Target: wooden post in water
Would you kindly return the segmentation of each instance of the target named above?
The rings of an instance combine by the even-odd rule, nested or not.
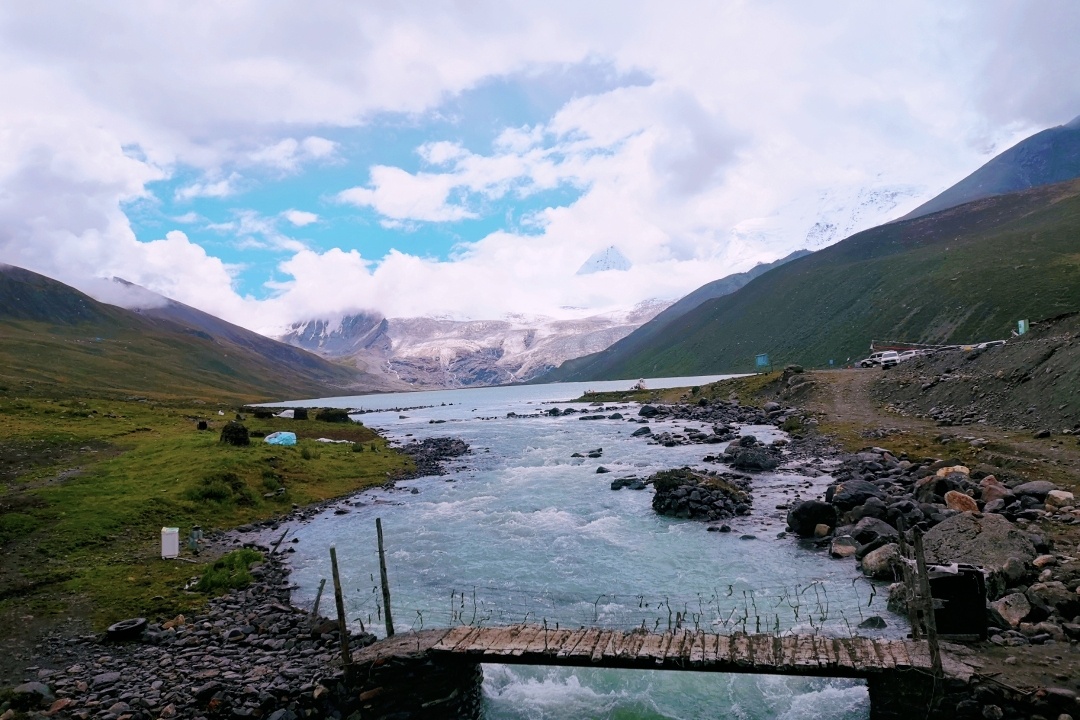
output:
[[[904,517],[901,515],[898,519],[897,528],[899,532],[898,542],[902,563],[902,572],[905,589],[905,601],[908,611],[909,621],[911,626],[912,638],[916,640],[920,639],[921,632],[919,625],[918,609],[915,600],[918,595],[915,585],[914,578],[908,563],[909,555],[905,534],[906,530]]]
[[[389,587],[388,583],[381,518],[376,518],[376,523],[380,572],[384,610],[385,624],[387,637],[394,637],[394,630],[391,613],[391,600]]]
[[[314,624],[318,617],[322,594],[325,586],[326,580],[325,578],[321,579],[316,598],[311,613],[310,620],[311,624]]]
[[[938,641],[934,604],[929,581],[923,546],[921,529],[915,528],[913,532],[913,538],[917,567],[919,585],[923,603],[924,621],[934,674],[938,679],[943,677],[942,663]]]
[[[335,598],[338,620],[341,650],[344,669],[347,675],[350,671],[352,658],[349,649],[349,635],[336,554],[336,547],[332,544],[330,548],[330,554],[332,565],[332,573],[335,591]]]

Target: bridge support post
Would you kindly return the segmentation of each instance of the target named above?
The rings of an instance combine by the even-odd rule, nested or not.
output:
[[[359,653],[355,658],[353,677],[347,692],[350,697],[349,707],[358,711],[363,720],[399,719],[420,720],[480,720],[483,711],[481,686],[483,678],[481,665],[465,657],[431,657],[427,651],[446,631],[423,631],[408,635],[397,635]]]
[[[870,703],[870,720],[909,720],[913,718],[931,718],[936,716],[937,702],[941,695],[940,681],[936,683],[933,673],[912,669],[875,673],[867,678]]]

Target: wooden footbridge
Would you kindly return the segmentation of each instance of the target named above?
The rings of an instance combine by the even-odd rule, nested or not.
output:
[[[933,671],[927,641],[824,637],[820,635],[784,636],[745,634],[723,635],[690,630],[660,633],[589,628],[575,630],[546,628],[540,625],[526,624],[503,627],[460,626],[447,630],[430,630],[386,639],[355,654],[356,662],[362,663],[401,654],[422,654],[437,660],[488,663],[658,670],[680,670],[829,677],[864,678],[885,672],[910,670]],[[974,669],[943,653],[945,674],[966,681]]]
[[[689,630],[660,633],[593,628],[557,629],[531,623],[501,627],[458,626],[450,629],[428,630],[387,638],[352,654],[354,674],[364,680],[356,690],[376,703],[368,706],[371,717],[391,716],[413,701],[419,704],[407,717],[444,717],[439,713],[429,714],[426,709],[472,697],[474,705],[480,702],[481,663],[629,669],[764,674],[819,677],[864,678],[869,682],[872,718],[913,717],[913,708],[928,707],[934,693],[943,683],[968,684],[975,670],[947,652],[941,652],[943,677],[935,674],[926,640],[896,640],[814,635],[718,634]],[[463,707],[456,705],[450,716],[469,716]]]

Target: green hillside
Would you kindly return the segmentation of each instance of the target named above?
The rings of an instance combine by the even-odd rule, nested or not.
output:
[[[812,366],[827,366],[831,358],[838,364],[866,356],[871,340],[955,343],[1007,338],[1019,318],[1040,319],[1080,309],[1080,181],[1076,180],[985,199],[912,220],[893,223],[865,231],[828,248],[771,270],[732,294],[706,302],[665,327],[648,347],[628,357],[613,357],[607,351],[568,362],[556,372],[563,381],[688,375],[752,370],[755,354],[769,353],[773,363],[797,362]]]
[[[213,318],[217,325],[147,315],[100,303],[67,285],[20,268],[0,265],[0,394],[62,396],[78,393],[120,398],[132,395],[183,398],[229,398],[246,401],[343,394],[358,383],[358,372]]]

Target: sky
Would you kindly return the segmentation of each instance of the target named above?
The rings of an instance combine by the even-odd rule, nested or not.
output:
[[[132,304],[107,279],[117,276],[254,330],[272,333],[293,322],[365,310],[393,317],[499,318],[509,314],[568,318],[624,310],[651,299],[676,299],[704,283],[805,248],[816,249],[913,209],[1021,138],[1080,116],[1080,4],[1070,0],[941,2],[482,2],[51,2],[0,5],[0,260],[54,277],[110,302]],[[632,267],[578,275],[584,261],[613,245]]]

